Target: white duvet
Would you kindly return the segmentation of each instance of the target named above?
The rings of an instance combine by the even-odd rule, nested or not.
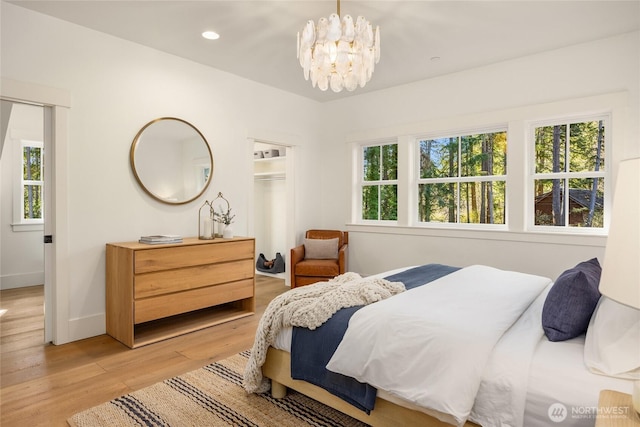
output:
[[[502,337],[494,348],[484,373],[469,419],[480,425],[490,427],[507,426],[520,427],[525,425],[524,416],[528,390],[530,369],[537,346],[544,334],[541,321],[542,311],[547,294],[553,284],[549,284],[518,320]]]
[[[419,406],[426,412],[445,422],[461,425],[468,419],[473,408],[475,417],[483,418],[482,402],[474,409],[474,403],[486,369],[491,369],[492,351],[505,333],[521,316],[551,282],[548,278],[497,269],[485,266],[472,266],[457,271],[430,283],[360,309],[352,317],[344,338],[327,366],[329,370],[355,378]]]

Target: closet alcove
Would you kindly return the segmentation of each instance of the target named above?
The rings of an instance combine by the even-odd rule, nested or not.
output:
[[[274,259],[278,251],[287,262],[289,247],[288,239],[289,211],[287,173],[287,155],[290,147],[259,142],[254,142],[254,234],[256,245],[256,256],[262,252],[267,260]],[[282,273],[272,274],[256,270],[257,274],[267,274],[285,279],[289,276],[286,271]]]

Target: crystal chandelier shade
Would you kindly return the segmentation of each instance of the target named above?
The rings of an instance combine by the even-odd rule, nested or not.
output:
[[[377,26],[374,31],[372,26],[364,17],[360,16],[355,21],[349,14],[340,19],[340,0],[337,0],[338,7],[337,12],[330,15],[328,19],[323,17],[319,19],[317,27],[312,20],[308,21],[300,34],[298,32],[297,55],[303,69],[305,80],[311,79],[313,88],[317,86],[324,92],[330,87],[335,92],[340,92],[345,88],[349,91],[355,90],[358,86],[364,87],[371,78],[375,65],[380,60],[380,32]]]

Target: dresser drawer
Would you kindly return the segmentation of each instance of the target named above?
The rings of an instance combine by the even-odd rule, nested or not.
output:
[[[135,301],[134,316],[134,323],[137,324],[174,315],[239,300],[245,298],[250,298],[254,296],[254,281],[253,278],[244,280],[168,294],[137,300]]]
[[[177,292],[246,279],[254,278],[254,264],[252,259],[243,260],[212,264],[139,274],[135,276],[134,293],[134,298],[137,299]]]
[[[254,244],[252,240],[226,242],[222,240],[218,241],[222,243],[213,243],[210,245],[194,245],[178,247],[168,247],[135,251],[134,274],[138,274],[194,266],[223,262],[241,259],[249,259],[253,261],[254,255]],[[218,245],[220,244],[220,250],[212,250],[212,246]]]

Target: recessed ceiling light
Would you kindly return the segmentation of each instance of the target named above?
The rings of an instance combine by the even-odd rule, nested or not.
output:
[[[202,37],[203,37],[210,40],[215,40],[220,38],[220,35],[217,33],[213,31],[206,31],[202,33]]]

